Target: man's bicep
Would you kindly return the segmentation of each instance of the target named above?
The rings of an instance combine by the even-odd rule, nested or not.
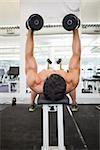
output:
[[[26,76],[26,81],[28,86],[30,87],[35,83],[36,77],[36,73],[31,69],[27,71]]]
[[[73,69],[77,69],[80,68],[80,56],[78,55],[73,55],[70,60],[69,65],[69,70]]]
[[[73,87],[77,87],[80,79],[80,68],[76,68],[78,69],[73,69],[72,74],[73,82],[72,80],[73,84]]]
[[[30,58],[26,58],[25,61],[25,73],[26,73],[31,70],[34,70],[32,71],[37,72],[37,65],[36,61],[34,57],[28,57]]]

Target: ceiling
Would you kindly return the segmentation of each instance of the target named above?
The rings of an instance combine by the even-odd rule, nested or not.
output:
[[[63,0],[26,0],[0,0],[0,25],[6,25],[11,24],[16,25],[20,24],[20,16],[21,10],[24,7],[26,11],[24,16],[28,17],[29,15],[29,14],[38,12],[39,13],[44,17],[46,22],[53,22],[60,21],[63,16],[67,13],[71,13],[72,12],[78,15],[80,14],[81,21],[84,22],[100,22],[100,12],[99,14],[100,6],[100,0]]]
[[[24,32],[23,36],[26,36],[25,22],[29,15],[33,13],[38,13],[42,15],[45,21],[45,25],[47,23],[56,23],[61,22],[63,17],[68,13],[73,13],[80,17],[82,23],[100,23],[100,12],[99,14],[100,8],[100,0],[72,0],[27,0],[0,0],[0,26],[9,25],[20,25],[21,27],[21,33]],[[57,56],[63,55],[64,57],[65,53],[67,56],[72,54],[71,53],[72,36],[71,34],[61,35],[63,34],[55,35],[57,34],[53,35],[46,35],[36,36],[35,38],[35,42],[36,54],[38,58],[42,56],[43,55],[41,54],[48,55],[48,52],[50,56],[52,50],[56,51],[55,52],[55,55]],[[85,35],[85,34],[81,36],[82,50],[82,54],[86,57],[87,53],[92,55],[99,53],[100,53],[100,35]],[[0,37],[0,47],[5,47],[5,42],[6,44],[6,48],[10,46],[20,47],[19,37]],[[16,50],[16,54],[18,55],[18,50]],[[42,50],[42,54],[41,53]]]

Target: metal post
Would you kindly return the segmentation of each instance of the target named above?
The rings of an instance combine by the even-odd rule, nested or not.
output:
[[[63,123],[63,104],[58,104],[58,112],[57,116],[58,120],[58,149],[61,150],[65,150],[64,141],[64,136]]]
[[[49,145],[49,132],[48,127],[49,129],[48,123],[49,119],[48,121],[48,105],[45,105],[44,103],[43,108],[43,145],[42,150],[50,150],[48,149]]]

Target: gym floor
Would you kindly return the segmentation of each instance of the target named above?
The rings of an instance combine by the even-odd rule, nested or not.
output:
[[[41,107],[37,108],[34,112],[28,112],[28,105],[22,104],[16,104],[18,105],[12,107],[11,105],[0,105],[0,119],[1,125],[0,123],[1,135],[1,150],[40,150],[41,142],[42,144],[41,124]],[[79,105],[79,111],[73,113],[75,119],[81,131],[85,141],[88,147],[88,150],[99,150],[99,126],[100,112],[95,106],[97,105]],[[73,122],[73,121],[66,108],[66,106],[64,106],[65,134],[65,144],[68,150],[84,150],[84,148],[79,135]],[[56,113],[50,113],[50,120],[52,120],[52,123],[50,123],[50,145],[57,145],[56,130]]]

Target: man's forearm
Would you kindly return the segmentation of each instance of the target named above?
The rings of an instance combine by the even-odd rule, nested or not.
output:
[[[31,56],[33,56],[34,42],[34,36],[33,38],[34,34],[31,30],[28,30],[27,38],[26,43],[26,50],[25,48],[26,57]]]
[[[74,104],[76,104],[76,89],[75,89],[69,93],[70,97],[71,97],[73,105]]]
[[[73,41],[72,46],[73,52],[74,54],[78,54],[78,56],[81,52],[81,47],[80,40],[79,33],[78,29],[74,29],[76,30],[73,30]]]

